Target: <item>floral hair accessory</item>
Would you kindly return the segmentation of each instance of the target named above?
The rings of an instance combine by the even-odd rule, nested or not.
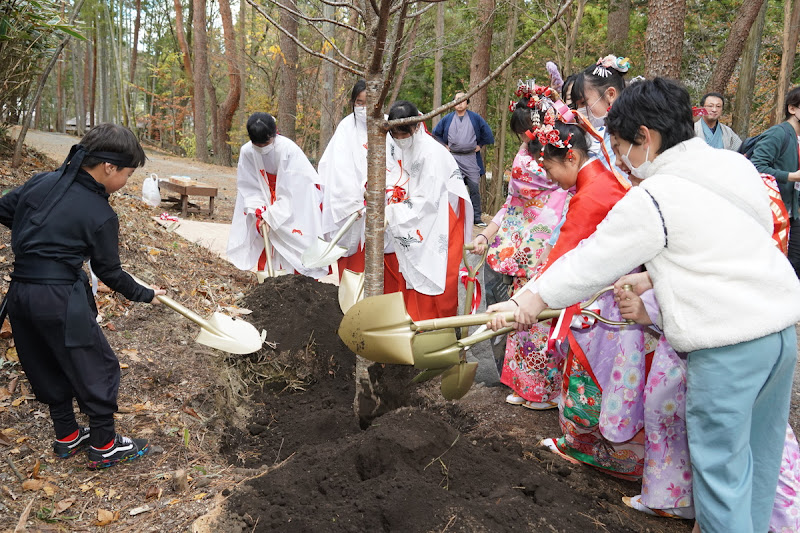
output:
[[[627,72],[631,66],[629,58],[625,57],[619,57],[612,54],[598,59],[596,66],[592,73],[594,75],[605,78],[611,76],[611,73],[609,69],[613,69],[622,74]]]

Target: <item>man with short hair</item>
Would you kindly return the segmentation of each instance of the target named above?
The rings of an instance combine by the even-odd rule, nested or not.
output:
[[[695,132],[697,137],[705,138],[706,143],[713,147],[734,150],[738,150],[742,142],[739,136],[729,127],[719,122],[724,106],[724,98],[722,94],[715,92],[711,92],[704,95],[700,101],[700,106],[708,113],[695,122]]]
[[[474,223],[480,227],[487,227],[481,218],[480,189],[480,177],[486,173],[480,151],[483,146],[494,144],[494,139],[492,130],[486,121],[478,114],[467,109],[469,102],[468,98],[455,106],[455,111],[446,115],[434,128],[433,135],[438,141],[446,146],[454,157],[465,179],[474,209]],[[459,92],[455,94],[454,101],[463,97],[465,93]]]

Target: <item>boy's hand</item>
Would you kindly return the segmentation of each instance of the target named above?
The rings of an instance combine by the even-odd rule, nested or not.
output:
[[[635,323],[645,325],[652,325],[653,323],[646,310],[643,300],[633,291],[623,289],[618,297],[615,293],[615,299],[617,301],[622,319],[633,320]]]
[[[154,296],[150,303],[153,304],[159,304],[161,303],[159,299],[158,298],[159,295],[166,295],[166,290],[154,287],[152,287],[154,291]]]

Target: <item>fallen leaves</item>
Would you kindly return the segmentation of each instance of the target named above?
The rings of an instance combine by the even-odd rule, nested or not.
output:
[[[76,500],[73,496],[69,498],[66,498],[61,500],[56,503],[53,510],[55,515],[61,514],[68,509],[74,504]]]
[[[19,358],[18,356],[16,347],[11,347],[6,351],[5,355],[5,359],[11,362],[19,362]]]
[[[96,526],[105,526],[110,524],[114,522],[119,519],[119,511],[110,511],[103,509],[98,509],[97,514],[97,520],[95,523]]]
[[[28,491],[37,491],[42,489],[45,485],[45,481],[40,479],[26,479],[22,484],[23,490]]]

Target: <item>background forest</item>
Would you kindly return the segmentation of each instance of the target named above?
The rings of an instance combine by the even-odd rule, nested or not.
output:
[[[178,154],[226,165],[233,164],[240,145],[247,140],[244,124],[249,113],[266,110],[277,116],[279,132],[295,140],[315,164],[339,120],[347,114],[350,89],[372,57],[367,10],[379,8],[376,2],[305,0],[0,0],[0,123],[13,126],[30,116],[32,128],[80,134],[91,125],[109,120],[129,126],[146,143]],[[519,78],[549,83],[545,62],[557,62],[563,78],[610,53],[630,57],[633,66],[628,77],[663,75],[681,78],[696,101],[708,88],[727,95],[725,120],[743,137],[757,133],[774,123],[787,87],[797,79],[796,54],[800,0],[714,0],[449,0],[438,2],[393,1],[387,24],[378,28],[391,52],[381,57],[387,87],[384,111],[397,99],[408,99],[426,113],[451,100],[456,91],[472,88],[568,3],[557,23],[472,99],[470,108],[484,115],[496,134],[497,144],[486,153],[490,174],[506,171],[519,142],[515,137],[506,139],[508,104]],[[35,99],[38,82],[43,82],[41,99]],[[60,44],[66,44],[48,72]]]

